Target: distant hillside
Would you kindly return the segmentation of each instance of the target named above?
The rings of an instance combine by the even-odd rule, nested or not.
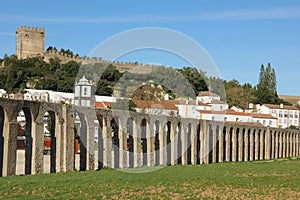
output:
[[[284,100],[289,102],[294,105],[298,105],[298,103],[296,102],[300,101],[300,96],[295,96],[283,95],[279,95],[279,99],[280,98]]]

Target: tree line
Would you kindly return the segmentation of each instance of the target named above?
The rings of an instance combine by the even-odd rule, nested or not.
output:
[[[242,108],[247,108],[249,103],[262,104],[268,103],[275,104],[283,103],[288,105],[289,103],[284,101],[277,96],[277,89],[276,74],[270,63],[265,67],[261,65],[259,76],[258,84],[254,86],[248,83],[242,85],[236,80],[227,81],[219,78],[209,77],[204,72],[192,67],[184,67],[180,69],[174,69],[170,67],[154,67],[149,74],[123,73],[119,72],[114,65],[102,63],[87,64],[82,68],[80,63],[73,61],[62,63],[56,58],[51,58],[47,64],[42,58],[38,57],[19,60],[14,55],[9,57],[7,56],[0,60],[3,66],[0,70],[0,87],[9,92],[21,92],[28,88],[35,89],[51,90],[56,91],[73,93],[74,85],[84,74],[88,80],[93,80],[95,87],[95,94],[98,95],[110,96],[117,91],[118,95],[128,97],[141,92],[134,92],[142,85],[149,84],[162,85],[164,92],[168,94],[173,99],[179,97],[190,97],[194,98],[201,91],[205,91],[209,90],[220,95],[231,106],[239,106]]]

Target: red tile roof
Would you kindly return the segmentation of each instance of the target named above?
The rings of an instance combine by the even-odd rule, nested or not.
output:
[[[95,108],[106,108],[111,106],[111,102],[95,102],[94,104]]]
[[[300,109],[294,106],[291,106],[283,105],[283,108],[280,108],[280,105],[274,104],[265,104],[262,106],[265,106],[272,109],[281,109],[294,110],[298,110]]]
[[[150,101],[146,100],[133,100],[133,102],[137,107],[142,108],[159,108],[169,110],[178,110],[178,108],[176,107],[174,102],[172,101],[154,101],[148,100]]]
[[[203,91],[199,92],[198,96],[209,96],[218,97],[220,96],[216,94],[208,91]]]

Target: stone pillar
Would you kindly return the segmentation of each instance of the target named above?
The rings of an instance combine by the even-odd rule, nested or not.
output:
[[[270,142],[270,137],[271,131],[270,133],[270,128],[268,125],[267,130],[265,136],[265,143],[264,141],[265,145],[264,144],[265,148],[265,155],[264,159],[265,159],[269,160],[270,158],[270,147],[271,149],[270,145],[271,146],[270,144],[271,140]]]
[[[224,161],[224,131],[223,127],[220,127],[219,125],[219,139],[218,137],[219,143],[219,160],[217,161],[222,162]]]
[[[272,141],[271,155],[271,159],[274,159],[275,157],[276,141],[275,143],[276,139],[275,131],[273,130],[271,134],[272,135],[272,139],[271,143]]]
[[[148,119],[146,127],[147,148],[147,154],[142,156],[147,156],[147,167],[154,166],[154,155],[155,151],[154,142],[155,136],[153,127],[153,123],[151,123]]]
[[[94,144],[95,126],[94,124],[95,116],[96,115],[88,113],[86,117],[87,121],[87,147],[86,145],[87,153],[87,169],[90,170],[94,170],[95,168],[95,153]],[[110,133],[110,137],[111,139],[111,135]],[[110,143],[111,145],[111,141],[110,139]],[[92,110],[91,112],[93,112]]]
[[[171,139],[171,165],[176,165],[177,163],[177,159],[178,153],[177,149],[178,145],[178,139],[176,131],[177,129],[177,122],[172,121],[171,126],[171,131],[170,135]]]
[[[188,128],[186,124],[184,123],[182,123],[181,130],[182,128],[181,133],[181,142],[182,146],[181,144],[182,148],[182,165],[187,165],[187,140]]]
[[[61,172],[62,170],[61,162],[62,152],[62,136],[63,138],[62,132],[63,128],[62,127],[62,123],[61,116],[60,116],[56,114],[55,119],[55,142],[56,146],[55,155],[55,172]]]
[[[243,144],[243,136],[244,132],[243,134],[243,129],[241,129],[239,130],[238,139],[238,144],[239,142],[238,149],[238,161],[243,161],[243,149],[244,151]]]
[[[200,139],[199,137],[200,141],[200,164],[204,164],[205,156],[204,152],[205,150],[204,146],[205,146],[204,136],[206,131],[206,126],[205,128],[206,124],[205,126],[206,122],[204,121],[200,121]]]
[[[274,158],[277,159],[279,156],[279,150],[278,152],[279,148],[279,133],[277,130],[274,135],[275,136],[274,140],[275,138],[275,154]]]
[[[75,156],[74,147],[74,137],[75,139],[74,130],[74,120],[71,115],[71,107],[65,105],[64,110],[63,108],[64,126],[64,146],[65,150],[64,157],[64,171],[72,171],[74,168],[74,161]]]
[[[211,146],[212,150],[212,163],[216,163],[217,157],[217,145],[216,147],[217,141],[217,128],[216,123],[214,120],[211,122],[212,130],[209,135],[211,135],[208,137],[212,137],[212,142]]]
[[[260,154],[259,159],[262,160],[264,159],[264,150],[265,144],[263,143],[265,143],[264,139],[265,135],[265,131],[263,130],[261,130],[260,135]]]
[[[249,139],[248,134],[249,130],[250,129],[246,128],[244,134],[244,161],[248,161],[249,159],[248,154],[249,156],[249,150],[248,152],[249,146]]]
[[[230,162],[230,152],[231,154],[230,149],[230,142],[231,144],[230,137],[230,130],[231,128],[227,126],[226,127],[226,133],[225,137],[226,147],[225,146],[226,150],[225,158],[227,162]]]
[[[119,130],[118,134],[119,140],[119,168],[126,168],[127,166],[126,159],[127,161],[126,156],[127,141],[126,134],[126,123],[127,119],[123,118],[119,118]]]
[[[44,134],[40,134],[44,132],[44,125],[42,122],[38,121],[37,121],[32,124],[32,139],[33,137],[32,146],[32,174],[39,174],[44,173],[44,157],[43,153],[44,143]]]
[[[103,130],[102,128],[103,136],[103,146],[104,144],[103,153],[103,165],[106,167],[111,168],[112,166],[112,136],[111,123],[109,118],[103,117]]]
[[[286,158],[286,134],[288,134],[284,131],[283,130],[282,137],[282,145],[283,143],[282,152],[282,157],[285,158]]]
[[[209,145],[209,141],[211,136],[210,135],[210,125],[211,124],[207,123],[207,121],[202,121],[204,122],[203,125],[205,127],[204,138],[204,164],[209,164],[209,151],[210,153]]]
[[[299,137],[300,133],[298,131],[296,134],[296,156],[299,156],[300,154],[300,150],[299,146],[300,144]]]
[[[3,131],[4,139],[4,143],[3,162],[3,176],[15,175],[16,173],[16,157],[17,151],[16,153],[17,145],[17,130],[18,124],[15,120],[14,122],[9,122],[5,121],[4,124]]]
[[[293,135],[293,157],[296,157],[297,156],[296,151],[296,132],[294,132]]]
[[[254,153],[254,131],[251,127],[250,129],[250,153],[249,151],[250,156],[249,160],[252,161],[253,161]]]
[[[278,139],[279,143],[278,156],[280,158],[284,157],[283,156],[282,154],[283,150],[283,136],[282,131],[279,131],[278,134],[279,138]]]
[[[255,153],[254,151],[255,155],[255,160],[258,160],[259,158],[259,137],[258,133],[259,135],[259,130],[256,129],[255,134]]]
[[[197,164],[197,137],[196,131],[197,127],[195,127],[196,123],[192,123],[191,126],[191,164],[193,165]]]
[[[290,132],[290,157],[293,157],[293,132]]]
[[[134,150],[133,155],[134,153],[134,167],[140,167],[141,165],[141,131],[140,126],[137,121],[136,119],[134,120],[133,121],[133,142]]]
[[[289,157],[290,155],[290,132],[286,132],[286,139],[285,137],[286,145],[286,157]]]
[[[237,137],[236,132],[236,128],[235,126],[232,130],[232,162],[236,162],[236,157],[237,157],[236,153],[237,147]]]

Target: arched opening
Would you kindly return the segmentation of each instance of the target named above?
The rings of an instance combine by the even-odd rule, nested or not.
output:
[[[44,115],[43,119],[44,127],[44,148],[43,153],[44,151],[44,172],[47,173],[55,173],[56,171],[56,124],[56,116],[54,112],[52,111],[47,111]]]
[[[223,134],[222,132],[223,136],[223,143],[219,145],[223,145],[223,149],[222,147],[223,151],[222,153],[223,155],[223,161],[226,160],[226,131],[227,127],[225,125],[223,128]]]
[[[16,173],[17,175],[26,174],[31,174],[32,156],[32,137],[31,133],[32,121],[31,113],[29,109],[30,108],[24,107],[18,112],[17,121],[18,124],[17,129],[17,146],[16,169]]]
[[[120,143],[119,138],[119,126],[117,122],[119,120],[114,118],[111,121],[112,135],[112,141],[113,157],[113,162],[114,160],[113,167],[115,168],[119,168],[119,161],[120,151],[119,147]]]
[[[191,160],[192,153],[191,142],[191,134],[192,126],[189,122],[187,129],[187,163],[188,165],[192,163]]]
[[[3,175],[3,161],[4,145],[4,139],[3,135],[4,123],[4,111],[2,107],[0,105],[0,177],[4,176]]]
[[[104,151],[103,144],[103,117],[99,115],[97,115],[98,123],[99,123],[98,132],[98,136],[96,144],[97,146],[98,154],[97,152],[98,158],[98,168],[96,169],[101,170],[103,167],[103,149]]]
[[[133,168],[134,166],[134,152],[133,154],[134,150],[133,137],[133,119],[131,118],[130,117],[127,121],[127,125],[126,130],[127,128],[127,133],[128,137],[127,138],[127,149],[129,154],[128,159],[129,168]]]
[[[230,143],[229,141],[230,146],[230,150],[229,161],[231,162],[233,159],[233,129],[231,126],[229,133],[229,137]]]
[[[236,137],[235,144],[236,142],[235,157],[235,161],[238,161],[239,160],[239,156],[240,142],[239,141],[241,138],[240,128],[237,128],[236,131],[235,135],[236,133]]]
[[[154,143],[155,149],[155,166],[158,166],[159,165],[160,157],[160,150],[159,145],[160,147],[159,134],[159,121],[155,121],[154,129],[155,137]]]
[[[219,124],[216,128],[215,143],[216,141],[216,143],[212,145],[216,145],[215,146],[216,152],[215,150],[216,161],[218,164],[219,160],[219,153],[220,143],[219,139],[220,133],[220,127]]]
[[[248,135],[248,142],[247,140],[248,146],[248,154],[246,155],[248,159],[249,162],[250,158],[251,153],[250,155],[251,147],[251,139],[250,141],[251,137],[251,131],[249,128],[246,134]]]
[[[147,128],[147,124],[146,119],[143,119],[141,123],[141,140],[142,156],[143,156],[142,159],[142,166],[147,166],[147,134],[146,132]]]
[[[166,137],[167,142],[166,140],[167,146],[167,165],[171,165],[171,144],[172,146],[171,141],[171,122],[169,121],[168,120],[166,128],[167,138]]]
[[[177,162],[178,164],[182,164],[182,143],[181,136],[182,126],[181,128],[182,124],[180,123],[178,123],[177,129],[178,135],[177,133],[178,137],[178,147],[177,151],[178,155],[177,156],[178,160]]]

